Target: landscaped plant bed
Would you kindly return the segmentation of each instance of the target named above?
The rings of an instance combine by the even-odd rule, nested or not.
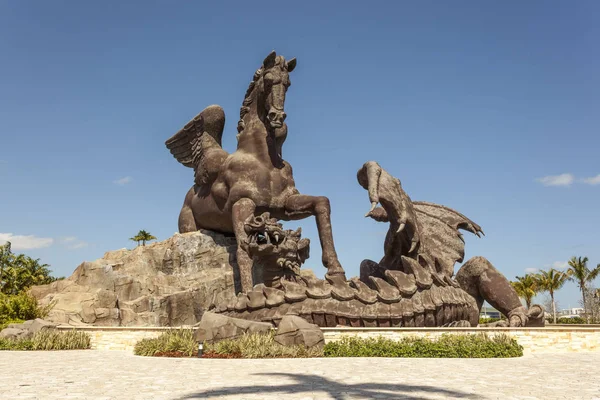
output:
[[[326,357],[392,357],[415,358],[498,358],[519,357],[523,355],[523,347],[513,338],[505,334],[489,336],[485,334],[446,334],[435,340],[423,338],[409,337],[397,341],[381,337],[367,338],[345,337],[338,341],[327,343],[323,349],[307,349],[302,346],[283,346],[274,341],[274,334],[255,333],[232,339],[223,340],[216,343],[205,343],[202,358],[303,358]],[[197,346],[191,330],[173,330],[164,333],[156,339],[144,339],[136,344],[134,354],[144,356],[181,357],[197,357]]]
[[[74,350],[89,349],[91,345],[90,335],[84,332],[70,331],[63,332],[52,330],[43,330],[33,335],[32,339],[4,339],[0,338],[0,350]]]
[[[338,341],[328,343],[324,349],[324,357],[391,357],[414,358],[500,358],[519,357],[523,355],[523,347],[513,338],[505,334],[490,336],[483,333],[470,335],[452,334],[445,334],[436,340],[414,337],[403,338],[397,341],[381,337],[375,338],[367,338],[345,337]]]

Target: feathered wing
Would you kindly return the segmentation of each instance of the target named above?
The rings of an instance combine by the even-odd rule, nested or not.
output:
[[[221,141],[225,120],[225,115],[223,109],[217,105],[213,105],[206,108],[189,122],[179,131],[165,142],[166,147],[170,150],[171,154],[182,164],[187,167],[194,168],[195,172],[195,183],[201,185],[211,183],[228,153],[223,150],[221,146]]]
[[[412,203],[421,229],[421,250],[431,257],[432,260],[436,260],[436,266],[439,271],[451,276],[454,274],[454,266],[456,262],[462,262],[464,258],[464,240],[459,230],[460,229],[468,231],[478,236],[483,233],[481,227],[471,220],[462,214],[450,208],[430,202],[419,202],[417,201]]]

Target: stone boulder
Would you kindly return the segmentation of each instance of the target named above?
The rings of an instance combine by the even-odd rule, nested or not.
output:
[[[234,296],[239,285],[238,271],[235,259],[236,243],[234,238],[208,231],[200,231],[184,234],[176,234],[167,240],[138,247],[132,250],[125,249],[108,252],[99,260],[82,263],[69,278],[46,285],[33,287],[29,290],[43,306],[55,303],[46,319],[55,323],[75,325],[86,324],[109,326],[172,326],[193,325],[200,320],[204,311],[219,303],[226,303]]]
[[[308,348],[316,347],[319,348],[323,348],[324,344],[324,337],[322,331],[317,325],[309,323],[304,319],[298,316],[292,315],[285,315],[281,320],[275,333],[274,340],[278,343],[285,346],[302,345]]]
[[[47,321],[37,318],[39,319],[25,321],[24,323],[16,324],[10,324],[4,329],[0,333],[0,338],[9,339],[28,339],[32,338],[34,334],[43,330],[54,329],[57,325]]]
[[[195,337],[198,342],[207,342],[211,343],[226,339],[232,339],[243,335],[247,333],[268,333],[273,327],[270,323],[266,323],[234,318],[210,312],[205,312],[200,322],[194,326],[198,328],[195,333]]]

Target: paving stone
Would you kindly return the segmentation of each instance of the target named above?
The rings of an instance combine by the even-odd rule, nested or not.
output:
[[[85,351],[29,352],[0,351],[0,399],[86,399],[99,400],[224,398],[229,399],[369,399],[452,399],[456,398],[477,399],[575,399],[600,400],[600,383],[595,366],[600,365],[600,352],[581,353],[535,354],[515,359],[403,359],[381,358],[345,358],[250,360],[184,359],[137,357],[127,351]],[[553,381],[557,376],[561,382],[569,382],[568,391],[558,389]]]

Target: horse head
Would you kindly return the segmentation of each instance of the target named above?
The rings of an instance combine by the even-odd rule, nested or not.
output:
[[[286,116],[284,108],[285,98],[287,89],[291,85],[289,73],[293,71],[296,65],[296,58],[286,61],[282,55],[277,56],[274,50],[264,60],[262,65],[256,72],[246,94],[240,114],[240,120],[238,124],[238,132],[241,133],[245,127],[244,116],[249,113],[252,114],[252,108],[256,112],[256,116],[264,123],[267,130],[272,132],[276,130],[284,128],[284,123]]]
[[[282,127],[286,116],[284,109],[285,98],[287,89],[291,84],[289,74],[296,66],[296,58],[286,61],[283,56],[277,56],[274,50],[263,61],[261,79],[258,89],[257,97],[258,101],[258,107],[257,111],[261,120],[267,124],[273,129],[277,129]]]

